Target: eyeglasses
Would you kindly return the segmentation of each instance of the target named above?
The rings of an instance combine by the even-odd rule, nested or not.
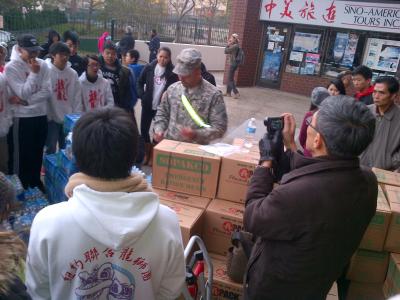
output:
[[[306,119],[306,125],[310,127],[316,131],[318,133],[322,135],[318,129],[314,126],[312,124],[312,117],[310,117]]]

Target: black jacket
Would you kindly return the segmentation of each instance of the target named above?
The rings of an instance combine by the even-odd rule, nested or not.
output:
[[[121,108],[131,113],[133,109],[133,98],[131,90],[131,78],[132,74],[129,68],[122,66],[118,60],[116,60],[116,66],[117,70],[115,71],[119,73],[119,80],[117,89],[115,91],[113,90],[114,101],[116,106]],[[104,71],[105,65],[104,58],[100,55],[101,70]],[[106,75],[103,77],[107,79]]]
[[[135,44],[135,40],[132,34],[130,34],[126,33],[121,39],[119,43],[119,49],[121,53],[122,54],[132,49],[134,49]]]
[[[154,84],[154,71],[157,64],[157,60],[156,60],[146,65],[141,74],[137,82],[137,92],[138,96],[142,101],[142,110],[152,110],[152,103]],[[170,85],[178,81],[178,76],[174,73],[172,71],[174,67],[171,63],[166,67],[165,74],[166,80],[166,84],[164,88],[164,93]]]
[[[377,190],[377,179],[371,170],[360,168],[358,158],[346,160],[325,157],[315,158],[308,158],[296,153],[290,153],[292,171],[283,176],[280,186],[273,189],[273,177],[267,168],[256,168],[249,186],[244,217],[244,228],[258,237],[247,266],[245,294],[249,300],[324,300],[333,283],[340,275],[358,246],[368,225],[376,210]]]

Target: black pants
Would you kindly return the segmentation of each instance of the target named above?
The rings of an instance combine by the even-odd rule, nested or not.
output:
[[[145,143],[151,143],[149,131],[151,126],[151,123],[156,114],[157,111],[152,109],[147,109],[142,106],[141,121],[140,130],[141,128],[141,135]]]
[[[40,116],[38,117],[15,118],[14,123],[9,133],[8,139],[9,143],[9,172],[14,173],[18,175],[25,189],[29,187],[38,187],[43,190],[43,185],[40,179],[40,175],[43,156],[43,151],[46,139],[48,129],[46,116]]]
[[[230,65],[230,67],[228,75],[227,92],[227,94],[231,94],[232,90],[234,94],[240,93],[239,92],[236,87],[236,85],[234,79],[235,73],[238,67],[237,65]]]

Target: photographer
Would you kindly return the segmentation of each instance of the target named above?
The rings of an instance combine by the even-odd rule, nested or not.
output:
[[[297,148],[294,141],[295,121],[291,114],[284,114],[284,125],[282,131],[269,132],[260,142],[260,165],[255,171],[248,190],[244,220],[245,229],[253,234],[257,239],[248,263],[245,282],[245,299],[285,299],[308,300],[325,299],[333,283],[342,273],[359,244],[364,232],[375,213],[377,194],[377,181],[375,175],[369,170],[360,168],[358,157],[372,141],[375,127],[375,119],[367,107],[347,96],[331,96],[325,100],[319,110],[313,116],[308,128],[306,146],[313,158],[308,158],[296,152]],[[273,189],[276,174],[282,166],[284,158],[288,158],[291,171],[283,176],[279,187]],[[289,150],[283,154],[283,143]]]

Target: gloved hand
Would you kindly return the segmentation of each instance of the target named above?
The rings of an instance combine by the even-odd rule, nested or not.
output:
[[[282,154],[284,149],[283,147],[283,143],[282,132],[280,131],[276,131],[273,136],[268,133],[266,133],[263,138],[259,141],[260,161],[260,162],[265,161],[270,161],[277,162],[280,158]]]

